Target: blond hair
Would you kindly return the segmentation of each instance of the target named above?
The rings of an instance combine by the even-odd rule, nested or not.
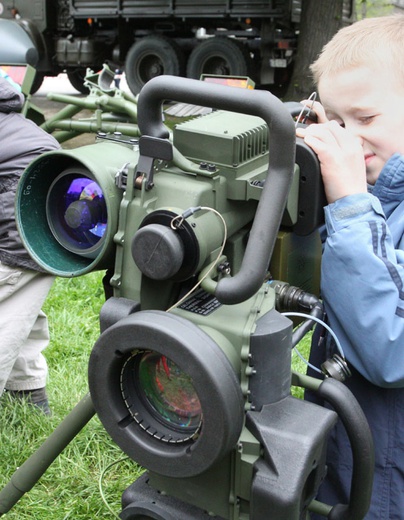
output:
[[[338,31],[334,36],[324,47],[318,58],[310,67],[316,86],[323,76],[333,75],[339,72],[361,66],[368,66],[382,73],[388,68],[396,70],[398,79],[404,84],[404,16],[399,14],[382,17],[363,19]]]

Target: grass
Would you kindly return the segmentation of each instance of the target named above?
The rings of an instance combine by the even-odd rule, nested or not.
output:
[[[92,273],[83,277],[71,279],[56,279],[48,297],[44,310],[48,314],[51,332],[51,343],[45,352],[48,361],[50,377],[47,388],[53,414],[51,419],[33,411],[29,406],[3,398],[0,411],[2,456],[0,462],[0,488],[6,485],[14,472],[45,440],[87,392],[87,368],[90,351],[99,334],[98,315],[103,302],[102,273]],[[121,494],[138,476],[142,470],[135,463],[127,459],[116,464],[124,455],[111,439],[95,415],[90,421],[65,449],[31,490],[22,497],[6,516],[8,520],[44,519],[49,520],[87,520],[97,518],[116,518],[120,511]],[[296,369],[304,370],[299,359],[294,365]],[[102,498],[99,483],[102,475],[102,482]]]
[[[87,392],[87,366],[90,351],[99,334],[98,316],[103,300],[103,294],[100,273],[94,273],[74,279],[57,279],[49,295],[44,309],[49,316],[52,341],[46,352],[50,375],[47,388],[53,414],[50,419],[39,413],[33,413],[31,408],[25,404],[16,404],[6,398],[2,400],[0,411],[2,456],[0,463],[0,487],[4,486],[14,472],[42,443]],[[10,520],[37,519],[56,520],[73,519],[114,518],[112,511],[119,514],[121,493],[136,478],[140,471],[136,464],[127,460],[108,469],[103,480],[103,490],[108,507],[102,500],[99,487],[99,478],[106,468],[123,457],[123,453],[113,442],[105,431],[98,419],[94,417],[60,455],[30,492],[26,494],[5,517]]]

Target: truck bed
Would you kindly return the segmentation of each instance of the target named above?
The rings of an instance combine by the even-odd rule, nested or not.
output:
[[[221,16],[228,16],[232,17],[245,16],[276,17],[283,17],[285,13],[285,2],[277,0],[206,0],[196,5],[194,0],[72,0],[72,15],[88,17],[119,15],[123,17],[139,17],[143,18],[169,16],[193,18]],[[296,1],[292,4],[301,4]]]

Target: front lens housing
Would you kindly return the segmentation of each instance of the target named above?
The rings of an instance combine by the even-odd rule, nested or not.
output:
[[[194,323],[173,313],[154,310],[141,310],[129,314],[105,329],[95,344],[90,357],[88,376],[91,398],[95,409],[106,430],[125,453],[143,467],[156,474],[177,478],[193,477],[201,474],[212,467],[235,448],[243,427],[245,414],[244,407],[245,402],[236,370],[219,343]]]

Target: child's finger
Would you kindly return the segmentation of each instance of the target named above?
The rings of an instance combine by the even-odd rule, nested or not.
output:
[[[315,112],[317,116],[318,123],[324,123],[328,122],[328,119],[325,113],[325,111],[321,103],[317,101],[312,102],[314,101],[307,99],[300,101],[300,103],[309,108]]]

